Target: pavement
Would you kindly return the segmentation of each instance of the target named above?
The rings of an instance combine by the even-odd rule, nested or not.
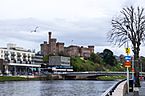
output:
[[[112,96],[123,96],[124,92],[123,88],[124,90],[124,87],[125,83],[126,85],[126,81],[123,81],[123,82],[119,84],[112,94]]]
[[[139,96],[145,96],[145,81],[141,81],[141,88],[139,90]]]
[[[141,88],[140,86],[139,91],[135,91],[134,93],[132,92],[129,93],[124,96],[145,96],[145,81],[141,81]]]
[[[127,93],[123,91],[125,90],[122,90],[126,87],[124,87],[126,83],[126,81],[123,82],[117,86],[117,87],[112,94],[112,96],[145,96],[145,80],[140,82],[141,83],[141,87],[137,88],[139,87],[134,87],[134,92],[129,92],[129,93],[124,95],[124,94],[122,93]]]

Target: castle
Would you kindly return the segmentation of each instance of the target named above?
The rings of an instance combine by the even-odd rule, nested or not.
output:
[[[48,42],[46,41],[45,40],[43,44],[40,44],[41,50],[42,55],[58,55],[73,56],[77,56],[86,57],[90,57],[90,54],[93,53],[94,53],[94,46],[83,47],[82,45],[81,47],[79,46],[71,45],[67,47],[64,46],[64,43],[59,42],[58,43],[56,38],[51,38],[52,32],[48,32]]]

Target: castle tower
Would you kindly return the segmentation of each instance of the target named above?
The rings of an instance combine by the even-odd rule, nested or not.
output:
[[[64,43],[57,42],[56,45],[57,53],[61,55],[63,55],[64,51]]]
[[[50,48],[50,53],[49,54],[57,55],[56,54],[56,40],[57,39],[54,38],[50,39],[49,50]]]
[[[49,41],[48,39],[49,45],[51,42],[51,36],[52,32],[48,32],[49,38],[48,37]]]
[[[49,43],[48,45],[46,41],[45,40],[43,44],[40,44],[41,50],[41,54],[45,55],[44,56],[48,54],[48,49],[49,45],[48,47]]]
[[[94,53],[94,46],[88,46],[88,47],[90,51],[90,53]]]

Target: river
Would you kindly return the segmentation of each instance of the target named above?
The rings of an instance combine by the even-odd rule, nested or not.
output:
[[[82,80],[52,80],[48,81],[14,81],[4,82],[0,82],[0,96],[101,96],[102,93],[117,81],[104,81]]]

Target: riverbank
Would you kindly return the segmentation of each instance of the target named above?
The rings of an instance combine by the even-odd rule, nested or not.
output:
[[[125,76],[100,76],[95,79],[103,81],[108,81],[119,80],[117,79],[121,80],[119,79],[125,79],[127,77]]]
[[[40,80],[38,81],[45,80],[62,80],[64,79],[59,79],[55,77],[51,78],[53,77],[49,78],[51,77],[47,77],[33,76],[0,76],[0,82],[7,81],[27,81]],[[100,76],[95,79],[91,79],[93,80],[104,81],[111,81],[120,79],[124,79],[127,77],[125,76]],[[76,79],[72,79],[73,80],[92,80],[90,79],[82,78],[78,78]],[[67,80],[71,80],[71,79],[67,79]]]
[[[23,77],[19,76],[0,76],[0,82],[7,81],[23,81],[36,80],[40,80],[40,78],[38,77],[32,77],[34,78],[30,77],[22,76]]]

